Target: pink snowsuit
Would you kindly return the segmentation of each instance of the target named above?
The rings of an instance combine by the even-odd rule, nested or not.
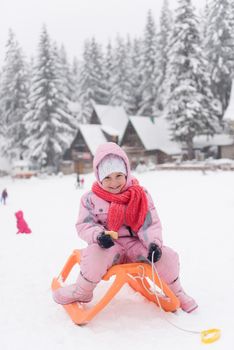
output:
[[[15,214],[17,221],[17,226],[18,230],[17,234],[22,233],[29,234],[31,233],[31,229],[28,226],[28,225],[23,216],[23,211],[19,210],[21,211],[16,212]]]
[[[76,283],[59,288],[53,292],[53,297],[56,302],[60,304],[69,304],[77,301],[86,303],[92,300],[93,296],[93,291],[97,284],[107,272],[110,267],[116,264],[121,264],[129,262],[147,262],[148,251],[150,243],[155,243],[162,249],[162,255],[159,261],[155,263],[158,273],[180,300],[181,308],[187,312],[191,312],[196,309],[198,305],[194,299],[185,293],[180,283],[179,276],[179,255],[170,248],[163,245],[162,236],[162,226],[150,194],[145,190],[148,200],[148,211],[144,223],[136,233],[129,227],[122,225],[118,231],[118,239],[114,241],[114,245],[107,249],[100,247],[97,242],[97,237],[104,231],[108,230],[107,225],[107,220],[110,203],[102,199],[91,191],[82,196],[79,215],[76,226],[79,237],[88,243],[88,247],[82,250],[80,268],[80,273],[77,279]],[[117,155],[123,159],[125,163],[127,171],[126,183],[123,191],[132,185],[132,180],[129,163],[127,156],[119,146],[111,142],[99,146],[93,162],[94,171],[98,182],[102,188],[102,185],[98,178],[97,166],[106,155],[111,154]]]
[[[107,249],[100,247],[97,242],[97,237],[104,231],[108,230],[107,225],[107,220],[110,203],[102,199],[91,191],[82,196],[78,219],[76,227],[79,237],[88,243],[87,248],[83,249],[81,254],[80,273],[75,284],[68,285],[60,288],[53,292],[53,297],[56,302],[60,304],[69,304],[77,301],[82,302],[88,302],[92,300],[94,288],[112,265],[130,262],[146,262],[150,243],[155,243],[162,249],[162,255],[159,261],[155,263],[158,272],[161,277],[178,297],[180,301],[182,309],[187,312],[191,312],[197,308],[197,303],[193,298],[186,294],[181,286],[179,278],[179,261],[178,254],[170,248],[163,245],[161,223],[150,194],[145,190],[148,200],[148,211],[144,223],[136,233],[129,227],[122,225],[118,231],[118,239],[114,241],[114,245]],[[127,174],[126,183],[123,191],[131,186],[132,180],[128,158],[122,149],[114,143],[110,142],[99,146],[93,161],[94,170],[98,183],[102,188],[102,185],[98,178],[97,166],[106,155],[111,154],[118,155],[124,160],[127,170]]]
[[[148,200],[148,212],[144,223],[138,232],[134,232],[129,228],[124,225],[118,230],[119,238],[114,241],[115,245],[108,249],[104,249],[99,246],[97,242],[97,238],[99,234],[107,229],[106,224],[110,203],[102,199],[90,191],[82,196],[78,220],[76,226],[79,237],[88,243],[88,247],[82,251],[81,264],[80,263],[81,274],[86,281],[92,282],[94,288],[96,284],[100,281],[110,267],[116,264],[131,262],[146,261],[148,253],[149,244],[153,242],[162,248],[162,257],[156,264],[159,274],[166,283],[170,284],[179,276],[179,263],[178,254],[170,248],[163,245],[161,223],[150,194],[145,190]],[[131,186],[132,179],[130,169],[129,161],[126,155],[120,147],[114,143],[110,142],[99,146],[93,161],[95,175],[100,186],[102,186],[98,178],[97,166],[104,157],[109,153],[120,156],[125,162],[127,170],[127,180],[124,190]]]

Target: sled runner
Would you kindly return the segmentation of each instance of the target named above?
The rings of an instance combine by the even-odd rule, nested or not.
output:
[[[179,300],[169,288],[166,283],[158,279],[157,275],[153,276],[152,275],[151,265],[144,263],[136,262],[138,263],[132,263],[116,265],[110,268],[103,278],[104,281],[108,281],[112,276],[116,276],[111,286],[99,302],[93,306],[89,306],[87,303],[84,307],[81,303],[73,303],[66,305],[62,305],[74,323],[81,325],[85,324],[89,321],[111,301],[114,296],[115,296],[125,283],[127,283],[136,291],[142,294],[144,297],[162,307],[166,311],[174,311],[178,309],[180,305]],[[80,263],[80,250],[74,250],[58,277],[53,279],[52,284],[52,291],[62,286],[61,283],[65,281],[74,265]],[[152,291],[152,282],[156,284],[158,292],[157,291],[157,296]]]

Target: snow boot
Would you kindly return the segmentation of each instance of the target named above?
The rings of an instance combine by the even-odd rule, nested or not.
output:
[[[177,278],[173,283],[168,285],[169,287],[172,291],[178,298],[180,302],[181,309],[186,312],[189,313],[195,310],[198,306],[196,302],[193,298],[186,294],[182,287],[181,286],[179,278]]]
[[[96,283],[89,282],[89,281],[83,278],[81,274],[80,274],[75,284],[73,284],[65,286],[59,288],[53,292],[53,298],[56,303],[64,305],[72,303],[77,302],[87,303],[91,301],[93,297],[93,291],[96,286]]]

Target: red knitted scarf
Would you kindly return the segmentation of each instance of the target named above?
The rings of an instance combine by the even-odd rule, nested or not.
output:
[[[118,231],[120,227],[124,224],[131,227],[131,229],[136,233],[144,223],[148,208],[148,204],[147,197],[143,188],[137,184],[139,183],[135,178],[132,185],[125,191],[116,195],[102,189],[96,181],[92,187],[92,191],[99,197],[106,201],[110,202],[110,206],[108,214],[107,226],[109,230]]]

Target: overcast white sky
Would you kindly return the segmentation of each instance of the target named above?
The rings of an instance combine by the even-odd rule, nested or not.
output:
[[[27,56],[35,55],[43,22],[46,23],[50,36],[60,44],[63,43],[70,58],[74,56],[81,57],[84,40],[93,36],[101,43],[106,44],[109,38],[115,38],[117,34],[124,36],[128,34],[132,37],[142,35],[146,20],[147,11],[151,9],[157,22],[163,0],[0,0],[0,62],[2,62],[5,52],[5,45],[7,40],[9,27],[11,27],[24,50]],[[193,0],[194,5],[201,7],[205,0]],[[170,7],[174,9],[177,4],[177,0],[169,0]]]

